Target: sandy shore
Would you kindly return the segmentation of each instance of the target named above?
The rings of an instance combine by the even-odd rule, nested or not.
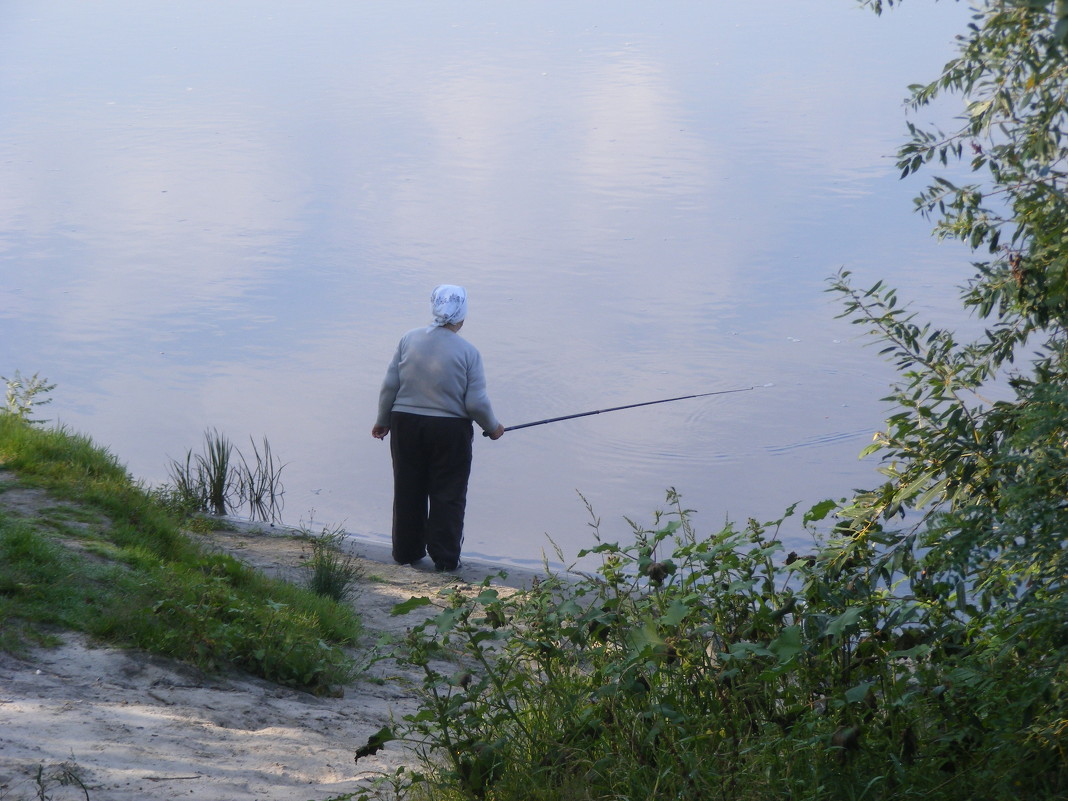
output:
[[[242,675],[209,676],[185,665],[139,652],[95,645],[82,636],[69,635],[61,648],[35,651],[27,660],[0,654],[0,799],[38,799],[37,771],[43,766],[45,774],[69,763],[92,801],[299,801],[325,799],[359,790],[373,776],[408,761],[411,756],[395,743],[355,765],[352,752],[394,716],[399,717],[414,709],[412,689],[419,677],[405,673],[389,658],[378,663],[360,680],[346,688],[343,698],[320,698]],[[451,582],[478,583],[488,569],[465,565],[459,577],[360,557],[365,577],[353,602],[369,630],[363,646],[373,645],[379,631],[399,634],[418,620],[416,614],[395,618],[388,613],[396,603],[421,594],[434,597]],[[219,531],[205,537],[211,545],[231,553],[266,573],[299,581],[311,546],[300,538],[270,533]],[[56,801],[87,797],[80,787],[51,786],[49,797]]]

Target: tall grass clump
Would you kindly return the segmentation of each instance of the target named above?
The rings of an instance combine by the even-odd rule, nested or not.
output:
[[[284,488],[281,482],[281,473],[284,465],[277,462],[267,438],[263,437],[260,447],[250,438],[254,458],[251,463],[239,452],[241,463],[237,478],[241,500],[247,504],[252,521],[279,522],[284,504]]]
[[[194,454],[192,450],[187,451],[183,461],[172,460],[168,471],[171,484],[178,495],[197,511],[209,512],[223,516],[234,506],[239,490],[239,484],[232,468],[234,446],[226,436],[213,429],[205,432],[203,453]]]
[[[341,527],[323,529],[319,534],[312,537],[312,557],[306,564],[308,571],[308,587],[317,594],[340,602],[349,598],[355,590],[358,582],[362,575],[362,571],[356,559],[344,549],[345,532]]]
[[[649,528],[635,526],[632,544],[602,542],[590,551],[601,559],[596,571],[548,578],[528,590],[507,596],[487,583],[474,598],[455,590],[428,621],[410,629],[404,660],[423,674],[419,711],[376,733],[356,754],[358,760],[394,738],[410,742],[422,759],[422,771],[393,776],[417,798],[546,801],[652,798],[737,801],[793,799],[894,799],[1055,798],[1068,791],[1064,731],[1068,702],[1065,648],[1013,652],[1002,631],[938,610],[939,603],[916,593],[905,560],[873,539],[833,543],[804,554],[786,553],[778,533],[787,520],[726,527],[700,538],[673,492],[672,509]],[[834,504],[820,504],[803,517],[807,526],[818,522]],[[395,609],[398,615],[435,602],[417,597]]]
[[[250,520],[278,523],[284,503],[284,487],[280,478],[284,465],[277,461],[266,437],[260,446],[250,439],[253,455],[251,462],[224,434],[213,429],[205,432],[203,452],[198,454],[189,449],[182,460],[172,459],[168,469],[169,485],[161,491],[176,507],[222,515],[238,511],[247,505]]]
[[[226,514],[228,507],[228,501],[234,490],[234,480],[231,470],[231,459],[233,455],[233,445],[225,435],[214,430],[206,435],[205,454],[199,458],[205,479],[206,495],[211,511],[219,515]]]

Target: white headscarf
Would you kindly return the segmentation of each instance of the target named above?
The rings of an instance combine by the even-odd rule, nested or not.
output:
[[[467,293],[463,287],[454,285],[438,285],[431,294],[431,308],[433,316],[431,328],[458,323],[464,320],[467,314]]]

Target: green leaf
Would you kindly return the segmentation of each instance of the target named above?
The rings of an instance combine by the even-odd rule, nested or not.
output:
[[[442,611],[434,620],[434,622],[440,632],[444,633],[452,629],[459,620],[463,617],[465,610],[461,608],[451,608]]]
[[[358,761],[362,758],[376,754],[388,743],[396,739],[394,732],[388,725],[380,729],[369,737],[365,744],[355,751],[354,761]]]
[[[413,597],[401,603],[394,605],[390,614],[396,616],[407,614],[415,609],[429,605],[433,602],[427,597],[421,596],[419,597]]]
[[[793,625],[783,629],[777,638],[768,645],[768,649],[777,657],[780,663],[785,664],[803,650],[801,635],[801,626]]]
[[[661,624],[668,626],[678,626],[686,617],[690,611],[690,607],[680,599],[675,599],[670,605],[668,609],[660,619]]]
[[[736,658],[744,658],[750,656],[776,656],[769,648],[756,643],[745,641],[730,644],[729,651],[730,655]]]
[[[824,630],[824,634],[829,636],[838,637],[842,635],[848,628],[854,627],[861,616],[863,610],[860,606],[849,608],[842,614],[830,621]]]
[[[919,496],[914,501],[915,508],[922,508],[924,507],[943,492],[951,479],[947,477],[937,482]]]
[[[908,649],[891,652],[888,657],[891,659],[914,659],[918,657],[926,656],[931,650],[930,644],[920,644]]]
[[[646,620],[642,625],[632,630],[628,637],[631,646],[634,651],[640,652],[650,647],[664,646],[666,643],[658,633],[655,623],[651,620]]]
[[[476,600],[483,605],[499,600],[499,593],[496,589],[490,588],[486,588],[478,595]]]
[[[876,441],[864,447],[858,455],[858,459],[862,459],[869,455],[878,451],[884,447],[882,441]]]
[[[830,512],[835,509],[838,504],[835,500],[827,499],[812,506],[803,516],[803,523],[815,522],[825,519]]]
[[[858,703],[864,701],[868,694],[872,686],[870,682],[864,682],[846,691],[845,696],[846,701],[850,703]]]

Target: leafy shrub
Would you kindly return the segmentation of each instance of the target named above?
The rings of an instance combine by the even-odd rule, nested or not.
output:
[[[748,799],[1052,797],[1068,788],[1058,728],[1064,721],[1065,670],[1052,653],[1032,663],[1004,646],[1003,631],[928,613],[931,603],[909,591],[907,573],[888,571],[887,552],[872,540],[839,542],[803,555],[785,554],[778,533],[785,520],[726,527],[708,538],[699,538],[673,492],[671,515],[658,515],[652,529],[636,528],[632,544],[602,543],[592,550],[602,561],[595,573],[551,577],[525,592],[507,596],[487,583],[473,599],[454,589],[438,613],[409,632],[404,660],[424,672],[420,711],[375,735],[358,758],[394,737],[412,742],[423,761],[424,772],[407,776],[434,798],[551,799]],[[810,525],[829,513],[834,504],[822,504],[804,516]],[[394,610],[401,614],[434,601],[418,597]]]

